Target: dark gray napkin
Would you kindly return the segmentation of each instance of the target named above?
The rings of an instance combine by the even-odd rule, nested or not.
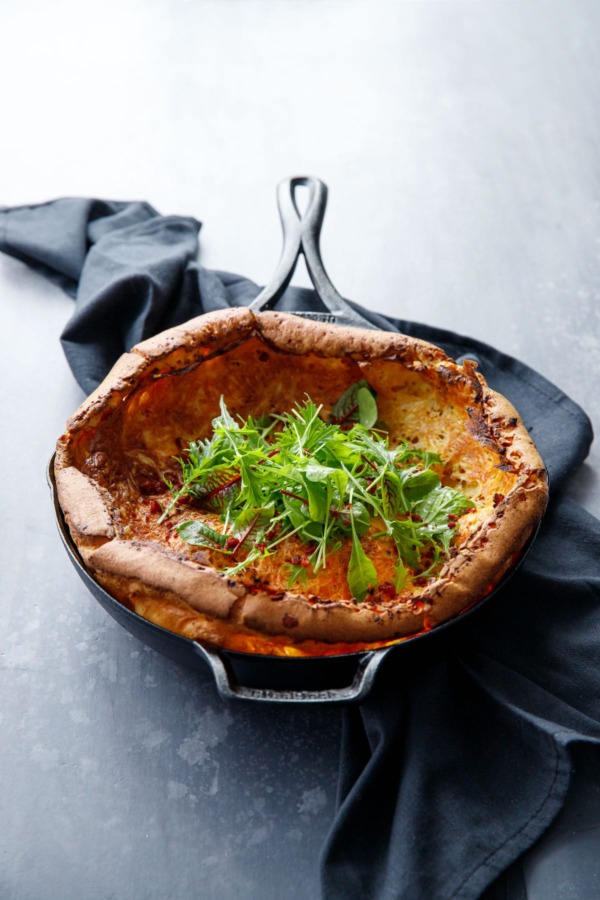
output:
[[[378,325],[436,342],[454,357],[475,354],[490,385],[508,397],[520,412],[548,466],[552,490],[551,507],[524,566],[500,595],[459,624],[425,642],[408,645],[386,659],[373,692],[365,702],[344,712],[338,811],[322,856],[323,895],[330,900],[357,898],[400,898],[407,900],[477,899],[489,884],[541,835],[563,805],[571,771],[569,745],[583,741],[600,743],[600,695],[598,669],[600,634],[600,523],[559,493],[562,483],[586,457],[593,436],[587,415],[555,386],[524,365],[482,343],[446,331],[381,316],[356,307]],[[75,311],[61,338],[76,379],[86,392],[93,390],[120,354],[150,335],[208,310],[250,303],[260,289],[246,278],[202,268],[196,262],[199,223],[192,218],[161,216],[147,204],[65,198],[44,205],[0,210],[0,250],[23,260],[76,297]],[[307,309],[318,304],[312,291],[289,288],[280,308]]]

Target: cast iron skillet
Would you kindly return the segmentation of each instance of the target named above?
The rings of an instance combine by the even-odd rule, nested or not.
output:
[[[461,619],[501,590],[523,560],[533,540],[529,540],[516,563],[494,589],[464,612],[429,631],[418,633],[376,650],[323,657],[273,657],[209,647],[155,625],[127,608],[101,587],[89,574],[70,535],[59,505],[55,480],[53,455],[48,468],[47,478],[51,489],[59,532],[70,559],[82,580],[101,605],[114,619],[145,644],[178,662],[197,668],[211,667],[218,692],[225,698],[275,702],[302,702],[343,703],[361,701],[373,686],[378,668],[387,656],[419,641],[432,638]],[[304,311],[295,314],[320,321],[365,328],[376,327],[348,305],[333,286],[324,268],[319,249],[319,238],[327,201],[327,189],[324,183],[313,177],[298,177],[283,181],[278,188],[278,204],[284,239],[282,255],[274,277],[249,307],[255,312],[274,307],[291,280],[300,254],[304,254],[307,268],[318,296],[325,308],[322,312]],[[304,212],[300,213],[295,192],[300,185],[309,189],[308,203]]]

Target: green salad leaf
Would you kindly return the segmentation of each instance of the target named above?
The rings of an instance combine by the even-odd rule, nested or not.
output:
[[[378,574],[361,541],[367,534],[390,537],[396,550],[393,590],[400,592],[413,578],[432,577],[442,567],[450,549],[457,518],[473,507],[472,502],[453,487],[443,485],[433,466],[443,466],[438,455],[403,442],[393,448],[379,424],[376,394],[364,379],[349,387],[335,404],[327,421],[321,417],[322,409],[308,397],[283,414],[269,417],[237,419],[230,414],[223,398],[209,438],[190,442],[180,461],[182,481],[178,487],[171,486],[172,499],[160,516],[160,522],[170,516],[184,498],[218,518],[219,528],[192,519],[178,524],[177,533],[184,542],[218,551],[230,557],[231,565],[224,571],[233,576],[259,558],[271,554],[279,543],[294,535],[306,546],[300,564],[296,558],[287,566],[291,583],[306,582],[313,574],[327,567],[328,554],[339,548],[345,538],[352,542],[347,578],[351,594],[359,603],[378,590]]]

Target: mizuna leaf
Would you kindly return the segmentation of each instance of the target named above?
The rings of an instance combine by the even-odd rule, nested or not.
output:
[[[239,425],[233,418],[226,407],[223,396],[220,397],[220,406],[221,416],[213,420],[213,430],[216,432],[222,428],[229,430],[239,430]]]

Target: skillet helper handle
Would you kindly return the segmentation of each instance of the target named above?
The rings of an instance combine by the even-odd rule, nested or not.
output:
[[[329,313],[305,312],[307,318],[317,318],[342,324],[373,328],[374,326],[355,311],[341,296],[333,285],[325,269],[320,252],[320,236],[327,203],[327,186],[321,180],[311,176],[299,176],[281,181],[277,189],[278,208],[282,226],[284,243],[279,263],[273,278],[251,304],[249,308],[255,312],[273,308],[286,290],[294,273],[300,254],[304,255],[307,268],[317,295]],[[304,212],[300,212],[296,198],[296,192],[299,187],[309,188],[308,203]]]
[[[368,652],[360,659],[352,683],[346,687],[315,690],[292,690],[252,687],[236,683],[230,669],[223,660],[218,651],[194,642],[194,649],[208,664],[212,670],[218,692],[224,699],[237,699],[267,702],[294,703],[332,703],[337,704],[361,701],[372,688],[378,668],[387,654],[387,649]]]

